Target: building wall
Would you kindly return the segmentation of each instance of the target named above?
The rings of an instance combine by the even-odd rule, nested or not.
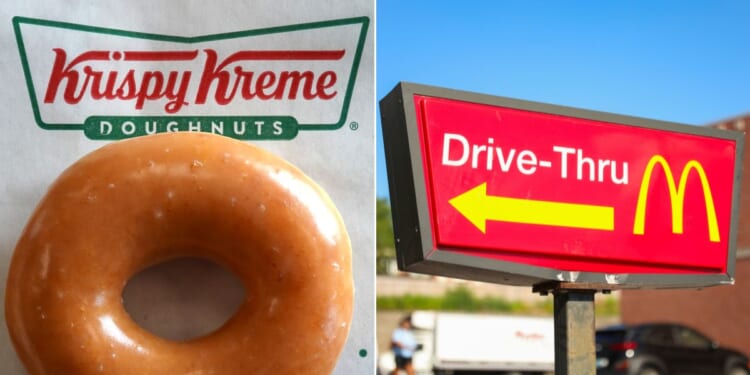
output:
[[[621,320],[626,324],[660,321],[679,322],[697,328],[724,346],[732,347],[750,355],[750,149],[750,141],[746,133],[745,140],[743,187],[740,200],[740,219],[738,227],[738,245],[735,275],[735,285],[710,287],[702,290],[637,290],[623,291],[621,298]],[[745,131],[746,125],[750,127],[750,115],[715,123],[710,126],[724,129]]]
[[[715,128],[746,132],[745,137],[743,164],[742,187],[742,191],[740,199],[740,219],[738,229],[738,247],[742,249],[750,249],[750,137],[748,137],[747,131],[750,126],[750,114],[744,116],[710,125]]]

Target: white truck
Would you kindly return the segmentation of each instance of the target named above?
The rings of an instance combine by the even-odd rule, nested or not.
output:
[[[514,374],[552,374],[554,370],[554,326],[552,318],[527,317],[498,315],[417,311],[412,314],[412,323],[417,340],[423,348],[415,353],[413,364],[418,375],[467,375]],[[392,352],[381,353],[379,361],[379,372],[384,375],[389,374],[395,366]]]

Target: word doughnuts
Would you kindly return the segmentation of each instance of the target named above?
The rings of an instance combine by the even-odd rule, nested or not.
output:
[[[205,133],[166,133],[111,143],[77,161],[56,180],[36,209],[21,236],[11,262],[6,293],[6,320],[15,349],[30,374],[331,374],[349,332],[353,295],[350,241],[341,217],[326,194],[300,171],[278,157],[243,142]],[[148,266],[178,257],[202,257],[227,267],[243,282],[247,296],[238,310],[218,331],[186,342],[171,341],[149,333],[134,322],[124,309],[120,295],[129,278]]]

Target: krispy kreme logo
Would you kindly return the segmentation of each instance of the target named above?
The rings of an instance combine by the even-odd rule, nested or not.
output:
[[[27,84],[37,125],[48,130],[81,130],[90,139],[119,139],[160,132],[181,131],[200,131],[216,133],[240,139],[292,139],[302,130],[335,130],[346,124],[369,20],[364,17],[187,38],[117,30],[28,18],[16,17],[13,22]]]

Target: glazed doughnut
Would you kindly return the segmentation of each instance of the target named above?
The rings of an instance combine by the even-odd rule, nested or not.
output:
[[[86,375],[91,374],[331,374],[347,337],[351,320],[353,294],[350,241],[341,217],[326,194],[299,170],[279,158],[254,146],[221,136],[202,133],[166,133],[110,143],[73,164],[54,182],[26,225],[12,257],[6,291],[6,320],[15,349],[30,374]],[[177,257],[202,257],[224,266],[240,278],[247,293],[238,311],[218,331],[182,343],[155,336],[136,324],[124,309],[120,294],[130,277],[146,267]]]

